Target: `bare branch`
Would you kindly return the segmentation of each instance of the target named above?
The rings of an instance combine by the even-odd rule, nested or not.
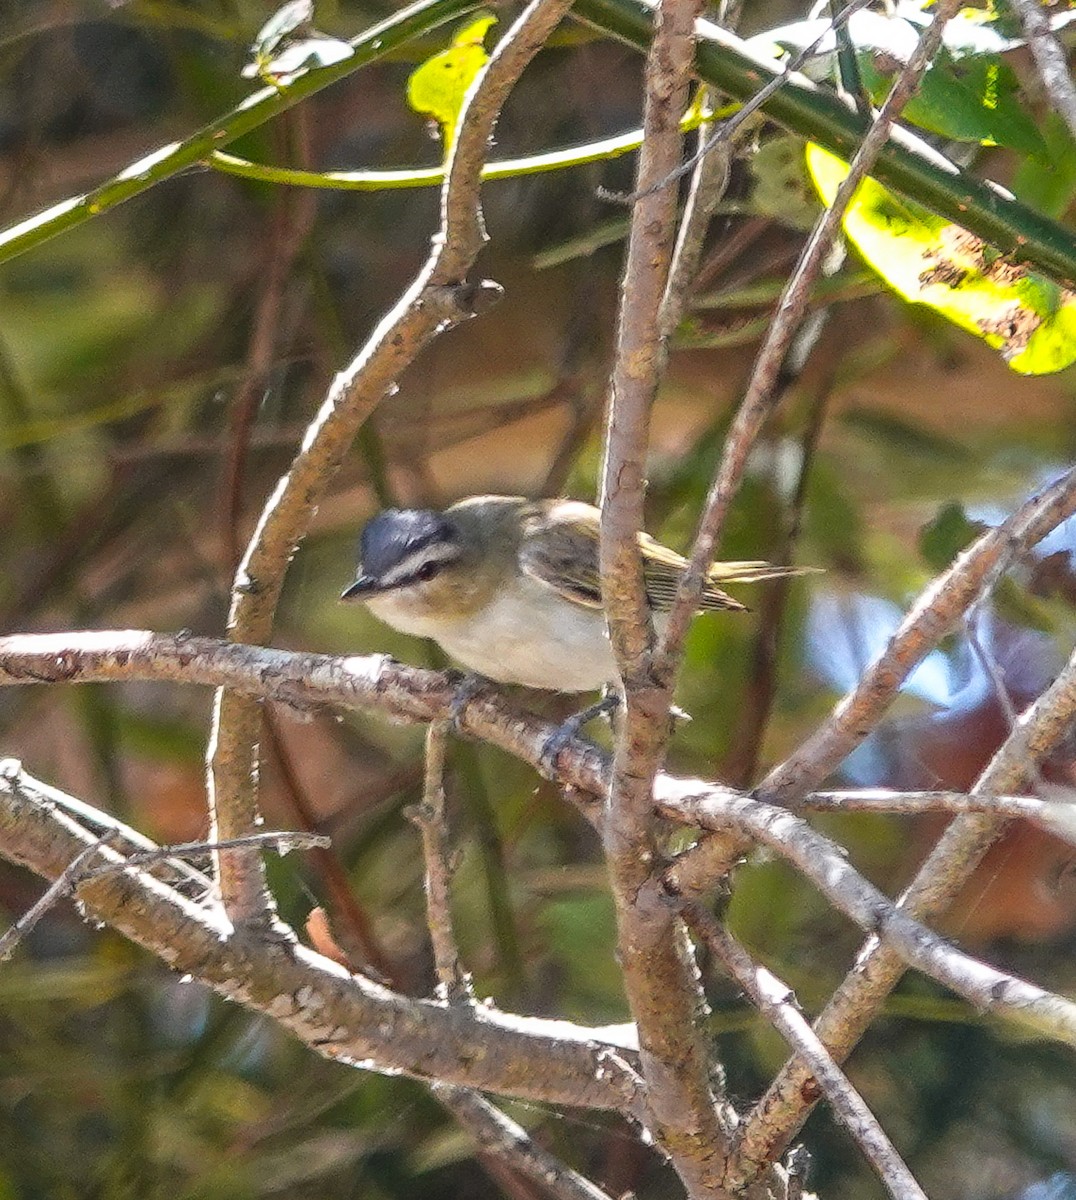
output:
[[[682,160],[680,120],[687,103],[694,49],[693,30],[700,5],[694,0],[666,0],[657,8],[655,35],[646,64],[643,139],[636,176],[641,196],[633,210],[626,262],[620,292],[616,349],[607,408],[601,500],[601,563],[603,599],[613,645],[625,684],[645,678],[652,634],[637,537],[644,524],[645,480],[651,410],[667,359],[660,318],[676,235],[677,189],[670,183],[656,191],[647,190]]]
[[[755,963],[740,943],[709,913],[695,903],[681,910],[689,926],[724,964],[733,978],[809,1069],[835,1114],[848,1130],[895,1200],[927,1200],[924,1193],[862,1098],[819,1040],[799,1008],[792,990],[766,968]]]
[[[448,832],[444,808],[444,773],[449,721],[434,721],[427,728],[423,801],[408,814],[418,825],[422,835],[426,879],[427,921],[433,947],[439,992],[452,1004],[469,1005],[474,1001],[469,978],[462,966],[452,921],[450,895],[451,873]],[[557,1200],[609,1200],[602,1191],[535,1143],[526,1131],[473,1089],[435,1081],[429,1085],[433,1094],[472,1134],[479,1144],[509,1169],[544,1186]]]
[[[1076,706],[1076,654],[1051,686],[1022,716],[999,751],[972,789],[972,794],[999,794],[1018,788],[1034,764],[1042,759],[1071,728]],[[968,815],[957,818],[939,841],[900,900],[902,912],[917,920],[930,920],[947,909],[1005,825],[1004,819],[989,815]],[[816,1022],[816,1031],[839,1062],[847,1056],[905,970],[895,949],[872,940],[859,954],[854,967]],[[745,1180],[752,1179],[791,1138],[811,1109],[802,1089],[803,1073],[792,1061],[786,1065],[743,1126],[734,1177]]]
[[[454,699],[453,683],[442,674],[408,666],[380,656],[336,658],[159,633],[92,632],[0,637],[0,686],[55,682],[90,682],[153,679],[208,686],[225,686],[252,696],[272,698],[304,709],[318,703],[373,710],[390,719],[419,724],[448,719]],[[1055,836],[1072,840],[1076,806],[1067,789],[1055,785],[1054,798],[987,793],[907,792],[873,789],[814,792],[788,806],[795,811],[878,811],[914,816],[925,812],[980,813],[1007,819],[1026,819]],[[508,705],[492,689],[477,691],[459,715],[462,729],[537,767],[553,727],[545,721]],[[558,757],[558,778],[573,789],[573,797],[586,814],[596,815],[596,800],[604,795],[609,757],[586,739],[576,738]],[[678,808],[682,796],[736,797],[739,791],[707,781],[678,778],[662,772],[655,783],[655,801],[667,818],[681,823],[693,819]],[[92,817],[102,831],[117,828],[124,841],[144,849],[153,848],[146,838],[104,814],[80,804],[71,811],[84,824]],[[19,769],[14,760],[0,760],[0,772]],[[57,803],[71,799],[56,791]],[[680,878],[679,861],[673,875]]]
[[[1046,832],[1076,845],[1076,791],[1065,787],[1047,784],[1047,795],[1054,795],[1054,799],[1017,795],[974,794],[943,791],[902,792],[885,789],[861,789],[812,793],[792,807],[796,810],[846,812],[872,812],[911,815],[939,812],[955,814],[981,813],[1004,819],[1025,819]]]
[[[840,847],[787,810],[736,794],[708,796],[683,796],[675,806],[678,813],[711,830],[727,824],[785,857],[826,896],[829,901],[867,933],[877,936],[880,951],[894,964],[896,979],[908,965],[939,981],[980,1009],[1013,1018],[1076,1048],[1076,1004],[1027,982],[992,968],[956,948],[921,923],[922,914],[910,915],[906,896],[899,907],[853,868]],[[890,988],[878,996],[869,996],[870,1018]],[[1074,671],[1069,712],[1076,711],[1076,675]],[[836,1057],[831,1038],[822,1034],[820,1021],[819,1035]],[[862,1014],[854,1013],[858,1030]]]
[[[145,634],[28,635],[0,640],[0,682],[137,678],[179,679],[272,694],[276,698],[309,703],[316,699],[355,706],[374,707],[412,721],[446,717],[451,710],[455,689],[445,677],[381,659],[336,659],[211,641]],[[655,800],[664,816],[720,829],[732,828],[739,839],[756,839],[786,855],[844,911],[871,932],[878,931],[902,956],[984,1007],[1010,1011],[1068,1039],[1071,1015],[1043,992],[983,966],[948,946],[919,923],[914,912],[902,913],[853,870],[839,849],[787,811],[702,781],[677,779],[663,772],[655,785]],[[1029,763],[1043,756],[1068,731],[1076,705],[1076,667],[1071,666],[1024,716],[980,785],[983,792],[1018,784]],[[460,715],[463,726],[529,761],[538,760],[551,732],[550,725],[506,708],[491,693],[477,692]],[[559,756],[562,778],[576,787],[601,795],[607,762],[600,751],[579,739]],[[584,806],[595,821],[599,816],[592,805]]]
[[[425,886],[427,905],[427,917],[439,989],[449,1001],[457,1002],[471,1000],[469,980],[462,967],[453,929],[451,910],[451,875],[449,841],[444,809],[445,803],[443,783],[448,722],[436,721],[427,726],[423,801],[408,813],[421,831],[425,866]]]
[[[699,0],[661,0],[646,66],[643,140],[636,177],[637,192],[620,295],[616,349],[607,408],[601,499],[601,586],[609,632],[624,690],[624,708],[618,728],[602,833],[617,918],[619,957],[629,1006],[637,1028],[654,1132],[692,1197],[716,1196],[723,1148],[727,1142],[710,1085],[710,1070],[696,1018],[702,1002],[690,945],[676,915],[663,898],[653,869],[660,856],[651,791],[668,739],[671,692],[651,671],[652,629],[638,536],[643,526],[646,469],[651,411],[667,358],[661,318],[676,233],[677,190],[673,172],[683,156],[680,119],[687,102]]]
[[[771,401],[782,364],[806,312],[811,293],[852,196],[886,144],[892,128],[938,48],[946,21],[959,9],[961,0],[939,0],[932,23],[924,33],[851,161],[849,172],[830,205],[818,220],[783,291],[765,339],[757,355],[742,403],[726,440],[724,453],[709,491],[690,558],[660,646],[659,674],[664,678],[676,675],[687,629],[700,601],[706,575],[731,503],[751,451],[772,408]]]
[[[1013,0],[1013,5],[1019,17],[1045,89],[1054,108],[1067,124],[1072,136],[1076,139],[1076,89],[1068,65],[1066,53],[1051,26],[1049,13],[1038,0]]]
[[[104,845],[96,853],[118,864],[117,873],[83,883],[79,895],[94,918],[108,923],[182,973],[188,973],[223,996],[272,1018],[321,1055],[368,1069],[468,1085],[550,1103],[619,1110],[646,1121],[640,1086],[628,1062],[632,1053],[568,1022],[515,1016],[484,1005],[462,1007],[405,998],[295,943],[292,937],[237,935],[218,905],[189,900],[144,871],[128,871],[123,857]],[[43,787],[8,761],[0,775],[0,854],[54,880],[96,839],[54,802],[55,790]]]
[[[485,240],[479,202],[480,174],[497,116],[514,83],[568,9],[571,0],[533,0],[506,33],[467,94],[449,160],[441,200],[441,226],[426,264],[353,361],[336,376],[290,467],[269,498],[236,574],[228,623],[229,635],[237,641],[265,642],[269,638],[287,564],[359,427],[398,377],[437,332],[482,310],[499,291],[494,285],[469,285],[464,280]],[[259,716],[251,700],[222,693],[217,697],[209,756],[209,793],[216,837],[246,833],[258,820],[255,791]],[[272,911],[259,858],[253,855],[234,856],[220,868],[220,890],[231,919],[239,924],[269,920]]]

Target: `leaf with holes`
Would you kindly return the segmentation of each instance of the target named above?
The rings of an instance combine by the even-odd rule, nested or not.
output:
[[[843,218],[844,231],[866,261],[908,302],[925,304],[998,350],[1011,368],[1020,374],[1043,374],[1058,371],[1076,361],[1076,295],[1014,262],[978,237],[913,202],[893,194],[870,178],[861,183]],[[815,144],[807,145],[807,166],[824,203],[830,204],[848,170],[846,163]]]

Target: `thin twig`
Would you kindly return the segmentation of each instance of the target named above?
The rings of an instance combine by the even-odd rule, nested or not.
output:
[[[343,864],[335,848],[328,845],[311,849],[311,863],[319,873],[331,905],[332,924],[341,949],[354,969],[372,969],[381,980],[397,988],[401,986],[399,974],[377,936],[370,916],[355,895]],[[317,819],[294,767],[279,730],[272,708],[267,705],[264,709],[264,726],[268,744],[296,821],[306,832],[316,833]]]
[[[820,1090],[895,1200],[927,1200],[925,1195],[867,1105],[817,1037],[798,1006],[794,993],[785,983],[764,967],[754,962],[742,945],[708,912],[695,903],[681,910],[689,927],[725,966],[733,978],[811,1072]]]
[[[497,116],[514,83],[568,9],[570,0],[533,0],[505,34],[467,94],[450,154],[441,196],[441,225],[427,262],[354,359],[335,377],[295,459],[268,499],[236,575],[228,624],[231,638],[262,643],[269,638],[288,563],[328,485],[363,422],[422,348],[440,331],[483,310],[500,291],[492,284],[469,285],[464,281],[485,240],[479,200],[480,174]],[[208,786],[215,836],[243,833],[257,823],[255,785],[260,714],[250,700],[222,692],[216,698],[208,761]],[[259,859],[251,854],[221,864],[219,883],[224,904],[235,923],[258,923],[271,919],[272,909]]]
[[[1024,795],[975,795],[967,793],[940,791],[905,792],[877,789],[813,792],[792,807],[797,811],[886,813],[903,816],[942,812],[957,815],[973,813],[987,814],[1002,819],[1024,819],[1053,835],[1076,845],[1076,790],[1055,787],[1056,800]],[[1072,799],[1062,798],[1071,792]]]
[[[1011,0],[1018,15],[1045,89],[1054,108],[1067,124],[1072,136],[1076,139],[1076,89],[1068,65],[1066,53],[1052,28],[1048,12],[1038,0]]]
[[[723,456],[710,488],[690,558],[660,646],[657,666],[659,678],[673,678],[679,668],[686,632],[699,603],[708,568],[751,451],[771,411],[773,392],[789,349],[806,312],[817,279],[849,202],[883,149],[897,118],[911,97],[938,48],[946,22],[959,9],[961,0],[939,0],[932,22],[922,36],[851,161],[848,174],[839,187],[833,201],[816,224],[785,287],[765,339],[755,360],[742,402],[726,440]]]
[[[24,937],[28,936],[52,906],[73,893],[79,882],[84,878],[87,866],[103,847],[109,844],[115,835],[106,832],[79,852],[52,882],[34,904],[21,915],[0,937],[0,962],[7,960]]]
[[[730,742],[730,748],[722,763],[721,776],[735,786],[746,786],[755,779],[758,763],[777,692],[778,655],[790,593],[790,578],[771,580],[764,588],[758,607],[757,628],[750,653],[745,690]],[[838,371],[836,356],[814,399],[800,443],[800,462],[796,484],[788,503],[779,542],[767,557],[775,563],[790,564],[800,535],[810,473],[831,395],[836,385]],[[780,386],[783,392],[792,386],[804,368],[828,321],[830,308],[817,311],[814,319],[805,322],[789,356]]]
[[[474,1137],[477,1142],[526,1178],[539,1184],[558,1200],[611,1200],[606,1192],[538,1145],[523,1128],[473,1090],[441,1083],[433,1083],[430,1090]]]
[[[265,392],[276,357],[285,294],[294,263],[312,227],[317,208],[317,194],[309,190],[285,191],[277,195],[265,244],[264,264],[258,278],[260,290],[252,319],[243,377],[230,403],[230,434],[221,490],[222,538],[226,570],[233,574],[239,562],[242,545],[239,526],[242,515],[246,460],[255,414]],[[299,159],[305,164],[308,152],[305,124],[306,110],[300,108],[285,115],[283,128],[292,132]]]
[[[423,800],[410,814],[421,830],[425,867],[427,922],[433,949],[439,991],[450,1004],[468,1006],[474,1003],[469,977],[463,969],[453,926],[450,891],[451,881],[450,847],[445,812],[444,778],[449,721],[434,721],[427,727]],[[601,1190],[535,1143],[526,1132],[476,1091],[457,1085],[434,1081],[429,1087],[434,1096],[469,1130],[478,1142],[503,1167],[539,1184],[560,1200],[609,1200]]]
[[[103,847],[113,848],[124,835],[121,830],[108,830],[76,856],[38,899],[0,938],[0,962],[9,958],[21,940],[29,934],[49,909],[60,900],[73,894],[83,882],[136,867],[142,867],[182,858],[253,846],[277,849],[279,853],[328,845],[329,838],[304,833],[282,832],[263,832],[216,843],[199,841],[126,851],[120,860],[93,865],[92,861]]]
[[[422,802],[408,814],[420,829],[423,847],[427,919],[439,989],[450,1002],[465,1002],[472,998],[469,979],[462,967],[454,933],[451,912],[451,857],[445,813],[444,776],[449,722],[435,721],[428,726],[425,747],[425,767]]]
[[[90,879],[135,867],[144,867],[176,858],[206,855],[223,851],[241,850],[251,847],[276,850],[281,856],[291,851],[327,847],[330,843],[329,837],[302,831],[261,831],[219,841],[199,840],[125,852],[122,859],[88,868],[84,877]]]
[[[679,228],[659,314],[660,335],[667,343],[678,327],[695,284],[707,234],[714,211],[726,191],[730,175],[733,147],[731,140],[705,154],[702,149],[710,129],[709,123],[703,123],[698,130],[699,151]]]

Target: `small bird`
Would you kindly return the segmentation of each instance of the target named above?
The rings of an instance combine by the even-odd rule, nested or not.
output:
[[[599,510],[588,504],[568,499],[534,500],[516,496],[485,495],[464,499],[445,510],[386,509],[371,518],[360,537],[358,572],[340,599],[365,602],[378,618],[401,632],[432,639],[463,667],[496,682],[569,693],[597,690],[617,680],[617,670],[603,612],[599,572]],[[661,632],[687,564],[685,558],[646,535],[639,534],[646,590],[657,630]],[[713,563],[699,609],[745,611],[745,606],[724,592],[719,585],[801,574],[810,569],[756,562]]]

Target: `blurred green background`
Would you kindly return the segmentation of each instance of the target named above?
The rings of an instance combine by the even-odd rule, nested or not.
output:
[[[0,622],[3,632],[130,627],[222,634],[233,559],[331,379],[423,261],[436,220],[436,192],[300,194],[200,168],[0,267]],[[671,769],[748,784],[809,732],[877,649],[917,590],[968,541],[1075,457],[1076,373],[1019,379],[985,346],[892,299],[851,256],[835,275],[818,344],[754,457],[722,545],[726,558],[795,558],[827,573],[748,596],[754,615],[700,618],[691,632],[680,702],[695,718],[674,736]],[[331,1065],[67,910],[56,910],[0,974],[0,1198],[478,1197],[494,1188],[468,1140],[419,1085]],[[487,187],[490,245],[479,265],[507,291],[494,312],[437,340],[366,427],[292,566],[276,644],[334,652],[385,651],[424,664],[432,653],[335,600],[351,571],[360,524],[383,503],[438,505],[483,490],[593,497],[625,211],[594,192],[631,188],[632,158]],[[102,180],[237,103],[252,87],[239,76],[250,41],[273,7],[248,0],[22,0],[0,4],[0,220],[5,226]],[[493,749],[454,745],[448,794],[460,862],[454,895],[461,942],[479,994],[512,1009],[599,1024],[625,1020],[609,901],[595,835],[549,785]],[[992,1023],[921,979],[906,980],[852,1061],[851,1074],[933,1198],[1007,1197],[1076,1165],[1076,1107],[1072,1055]],[[759,155],[738,160],[655,414],[648,527],[678,547],[687,545],[760,329],[816,207],[802,177],[800,146],[762,127]],[[431,988],[417,831],[401,815],[421,783],[421,732],[366,719],[273,712],[262,798],[270,826],[297,827],[297,802],[329,833],[385,963],[417,995]],[[0,692],[0,753],[163,841],[206,833],[202,765],[210,698],[203,690],[136,685]],[[922,787],[966,787],[1005,734],[1005,719],[968,639],[955,636],[919,670],[883,728],[844,768],[847,782]],[[1076,871],[1068,848],[1018,829],[990,857],[945,930],[976,950],[1057,990],[1076,988]],[[335,85],[234,148],[255,160],[340,168],[437,163],[440,147],[403,101],[407,72],[448,34]],[[498,126],[497,153],[508,155],[582,141],[638,124],[640,63],[632,52],[568,26],[523,79]],[[860,938],[781,863],[758,858],[740,871],[729,911],[736,933],[816,1010],[846,969]],[[1003,588],[979,630],[1018,705],[1040,692],[1074,641],[1072,522]],[[615,1195],[676,1196],[679,1185],[627,1127],[600,1117],[510,1104],[513,1115]],[[736,1100],[751,1101],[783,1060],[782,1043],[707,963],[713,1034]],[[940,825],[857,816],[821,821],[872,879],[892,891],[909,878]],[[877,1197],[880,1187],[824,1111],[807,1126],[815,1186],[825,1196]],[[323,868],[294,856],[271,866],[283,914],[299,928],[315,903],[333,908]],[[389,9],[322,0],[318,27],[353,35]],[[0,905],[7,921],[27,909],[41,884],[6,866],[0,873]],[[803,13],[788,4],[749,5],[749,32]],[[1014,164],[999,152],[981,155],[984,170],[1006,179]],[[1072,746],[1046,772],[1071,782]]]

